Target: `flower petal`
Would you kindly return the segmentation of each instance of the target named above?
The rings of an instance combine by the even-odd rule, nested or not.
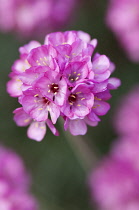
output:
[[[80,119],[76,119],[74,120],[70,120],[69,125],[69,129],[72,135],[76,136],[77,135],[85,135],[87,131],[87,127],[85,122],[83,122],[85,121]]]
[[[28,137],[32,139],[37,141],[41,141],[44,137],[46,133],[46,127],[45,122],[32,122],[27,131],[27,133]]]
[[[55,136],[59,136],[59,133],[52,123],[51,120],[47,119],[46,122],[48,126],[52,132]]]
[[[14,115],[14,120],[18,126],[25,126],[29,125],[32,120],[32,118],[24,111],[22,107],[16,109],[12,112],[16,115]]]

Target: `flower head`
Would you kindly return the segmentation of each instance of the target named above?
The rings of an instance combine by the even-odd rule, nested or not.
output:
[[[61,29],[68,23],[71,18],[71,17],[76,6],[76,0],[56,0],[58,1],[52,0],[32,0],[34,1],[26,0],[0,0],[0,30],[3,32],[11,32],[11,31],[16,33],[20,36],[26,38],[41,36],[45,35],[46,33]],[[7,12],[5,11],[8,11],[8,15],[6,14]]]
[[[121,102],[120,102],[115,115],[114,120],[114,127],[118,133],[118,134],[126,136],[132,136],[136,135],[136,137],[139,133],[138,124],[139,126],[139,86],[135,86],[131,91],[122,98]]]
[[[46,132],[46,124],[56,136],[58,132],[54,126],[60,116],[64,119],[64,127],[66,131],[68,128],[73,135],[84,135],[87,131],[87,125],[96,126],[100,120],[99,116],[105,115],[110,107],[106,101],[111,97],[110,90],[115,89],[120,85],[120,81],[115,78],[109,78],[114,69],[114,65],[110,61],[108,57],[97,53],[91,58],[97,43],[96,39],[91,40],[90,36],[86,33],[81,31],[69,31],[65,32],[58,32],[47,35],[45,39],[44,45],[41,45],[37,42],[33,41],[28,44],[20,48],[20,58],[14,62],[10,76],[11,80],[7,83],[7,90],[12,97],[17,97],[21,107],[14,111],[15,116],[13,117],[18,126],[25,126],[29,125],[28,134],[29,137],[39,141],[43,138]],[[74,125],[76,125],[76,128],[73,132]]]
[[[30,183],[30,177],[26,170],[22,161],[19,156],[9,149],[3,148],[5,147],[0,147],[0,209],[5,210],[13,210],[11,209],[18,210],[36,210],[38,209],[38,205],[34,197],[29,193]]]
[[[138,150],[139,144],[139,140],[138,135],[135,134],[134,136],[125,136],[121,137],[116,141],[114,143],[112,147],[111,152],[110,152],[112,156],[120,161],[125,162],[126,162],[130,165],[138,172],[139,172],[139,166],[138,161],[139,155]]]
[[[118,40],[124,49],[128,56],[132,61],[139,62],[139,4],[138,0],[109,0],[108,10],[107,11],[106,18],[106,22],[108,26],[115,34]]]
[[[139,195],[138,191],[137,189],[139,184],[138,179],[139,179],[139,175],[136,170],[135,170],[127,163],[112,159],[105,159],[101,164],[96,170],[95,172],[92,172],[92,176],[90,178],[90,183],[91,197],[95,199],[98,205],[100,210],[112,210],[110,209],[118,210],[122,210],[129,209],[137,210],[137,206],[139,206],[139,201],[138,203]]]
[[[112,210],[110,209],[119,210],[137,210],[139,206],[139,194],[138,190],[139,184],[139,169],[138,160],[139,156],[138,149],[139,144],[138,140],[138,136],[127,137],[119,138],[117,142],[113,146],[110,152],[110,155],[104,158],[96,169],[91,172],[89,179],[89,186],[92,200],[94,199],[98,206],[100,210]]]

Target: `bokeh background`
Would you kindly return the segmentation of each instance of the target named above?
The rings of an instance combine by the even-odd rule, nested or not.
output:
[[[60,131],[61,135],[56,137],[48,130],[47,134],[43,141],[39,143],[27,138],[26,133],[26,128],[17,127],[13,120],[13,116],[12,111],[19,106],[16,99],[9,96],[6,91],[6,83],[9,79],[8,76],[12,64],[18,57],[18,47],[28,42],[25,40],[19,40],[13,35],[0,33],[0,69],[1,73],[0,78],[0,114],[1,118],[0,123],[0,143],[15,150],[23,159],[28,170],[32,175],[32,192],[37,198],[40,204],[40,210],[86,210],[97,209],[91,206],[89,192],[87,186],[87,176],[75,153],[72,149],[65,137],[59,125],[56,125]],[[101,118],[102,120],[97,127],[90,127],[86,136],[83,137],[87,144],[93,152],[94,150],[98,152],[98,157],[100,158],[109,151],[110,146],[116,137],[112,124],[114,113],[122,96],[130,90],[132,86],[139,83],[139,64],[132,63],[128,59],[112,33],[105,25],[105,16],[108,1],[104,0],[79,0],[74,16],[70,25],[67,25],[64,30],[82,30],[90,34],[92,38],[98,38],[97,52],[107,55],[116,65],[116,70],[113,75],[121,79],[122,83],[121,87],[117,90],[112,91],[113,98],[110,99],[111,109],[107,115]]]

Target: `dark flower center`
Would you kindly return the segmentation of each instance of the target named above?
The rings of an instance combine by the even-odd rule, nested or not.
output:
[[[50,103],[50,102],[47,98],[43,97],[42,96],[43,102],[44,103],[47,105],[51,104]]]
[[[75,104],[77,97],[77,95],[75,94],[71,94],[68,98],[69,104],[72,105],[73,105],[74,102]]]
[[[69,77],[69,79],[71,83],[76,81],[74,80],[76,79],[74,75],[73,75]]]
[[[73,72],[67,76],[69,76],[69,79],[70,83],[76,82],[79,78],[79,77],[81,74],[77,72]]]
[[[71,91],[73,87],[72,87],[67,88]]]
[[[51,92],[53,92],[55,94],[58,92],[59,88],[58,84],[53,83],[52,85],[51,83],[51,89],[50,87]]]

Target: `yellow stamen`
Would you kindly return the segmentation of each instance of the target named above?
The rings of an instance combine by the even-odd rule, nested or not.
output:
[[[25,119],[24,122],[26,123],[30,121],[30,119]]]
[[[35,103],[39,102],[37,101],[39,100],[34,100]]]
[[[17,83],[18,82],[22,81],[20,79],[16,79]]]
[[[94,97],[95,100],[99,100],[99,101],[103,99],[101,99],[96,97]]]
[[[43,63],[44,65],[48,65],[47,64],[44,60]]]
[[[39,108],[38,110],[41,111],[39,110],[43,110],[43,108]]]
[[[45,127],[43,126],[41,127],[39,128],[41,129],[45,129]]]
[[[70,56],[66,55],[65,56],[65,57],[70,58]]]
[[[100,107],[100,105],[95,105],[97,106],[93,106],[92,109],[94,109],[98,107]]]
[[[25,63],[30,66],[31,66],[27,60],[25,60]]]

